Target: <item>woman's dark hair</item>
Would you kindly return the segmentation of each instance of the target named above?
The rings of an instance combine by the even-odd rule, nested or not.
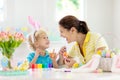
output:
[[[68,15],[70,16],[66,16],[62,18],[59,22],[59,26],[60,25],[66,29],[69,30],[73,27],[75,27],[76,28],[78,32],[80,32],[84,34],[88,34],[87,33],[89,30],[85,21],[81,21],[74,16]]]

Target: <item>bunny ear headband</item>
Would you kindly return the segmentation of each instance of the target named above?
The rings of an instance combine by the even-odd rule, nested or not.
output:
[[[34,44],[34,39],[35,41],[34,37],[37,30],[38,31],[40,28],[40,23],[36,21],[30,16],[28,16],[28,20],[29,24],[31,24],[35,31],[33,32],[31,38],[33,39],[31,39]]]

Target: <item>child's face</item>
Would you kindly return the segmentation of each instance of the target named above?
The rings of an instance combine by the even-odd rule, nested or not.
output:
[[[44,49],[49,48],[49,42],[50,44],[47,34],[43,34],[43,36],[42,34],[40,38],[38,38],[36,46],[37,45],[39,46],[37,47]]]

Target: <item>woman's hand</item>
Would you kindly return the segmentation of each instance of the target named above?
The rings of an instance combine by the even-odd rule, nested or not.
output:
[[[65,57],[63,55],[64,53],[65,51],[66,53],[66,47],[64,46],[60,49],[59,54],[60,59]]]
[[[59,54],[63,55],[64,52],[66,52],[66,47],[64,46],[60,49]]]
[[[59,65],[63,65],[64,63],[64,58],[63,53],[66,52],[66,47],[64,45],[60,50],[58,54],[59,54],[59,58],[58,63]]]
[[[68,68],[71,68],[72,67],[75,62],[76,64],[76,61],[71,58],[66,58],[64,59],[65,65],[67,65]]]

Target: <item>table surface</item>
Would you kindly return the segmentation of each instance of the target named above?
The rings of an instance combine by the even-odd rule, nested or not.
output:
[[[0,74],[0,80],[120,80],[120,73],[105,72],[103,73],[89,73],[75,72],[70,72],[56,71],[48,69],[36,70],[30,70],[32,69],[28,70],[28,74],[24,75],[16,76],[1,76]]]

